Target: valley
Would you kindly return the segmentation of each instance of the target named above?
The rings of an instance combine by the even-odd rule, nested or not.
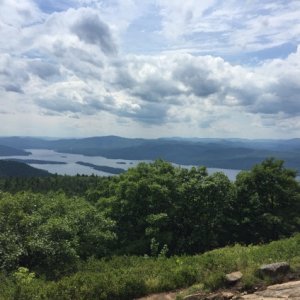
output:
[[[284,160],[287,167],[300,171],[300,139],[278,140],[219,139],[203,139],[199,138],[191,139],[186,138],[132,139],[115,136],[104,136],[76,139],[60,139],[52,140],[39,138],[21,137],[0,137],[0,145],[6,149],[11,149],[11,152],[0,152],[0,159],[16,159],[52,173],[72,175],[81,174],[89,175],[93,174],[105,176],[120,172],[136,165],[142,161],[152,161],[156,159],[163,159],[176,165],[188,168],[192,166],[206,166],[210,172],[223,171],[232,181],[240,170],[248,170],[252,166],[268,157],[274,157]],[[91,164],[115,169],[104,169],[95,168]],[[84,162],[79,164],[75,162]]]

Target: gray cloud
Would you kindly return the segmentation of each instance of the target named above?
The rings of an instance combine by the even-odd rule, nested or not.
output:
[[[55,59],[69,74],[72,73],[80,78],[85,80],[90,79],[95,79],[100,80],[103,69],[105,65],[105,61],[101,53],[95,53],[88,49],[82,49],[76,48],[72,46],[71,47],[64,45],[59,44],[55,44],[53,48]]]
[[[77,115],[96,115],[103,111],[115,116],[130,119],[140,123],[161,125],[168,123],[192,122],[199,117],[198,126],[202,128],[214,128],[213,125],[231,111],[252,114],[277,116],[280,112],[288,116],[296,116],[300,114],[300,77],[295,76],[294,60],[298,59],[300,52],[295,53],[296,58],[283,60],[280,66],[265,65],[251,70],[238,66],[234,66],[219,58],[209,56],[199,57],[183,54],[164,56],[132,56],[124,58],[116,58],[113,63],[101,57],[95,59],[96,63],[100,59],[99,66],[93,66],[93,60],[86,61],[87,55],[92,52],[78,51],[72,48],[66,48],[65,54],[58,61],[64,68],[63,75],[57,65],[50,65],[46,62],[29,60],[27,64],[27,72],[35,74],[44,79],[56,76],[57,80],[52,83],[48,80],[43,83],[48,89],[44,90],[45,98],[41,97],[40,91],[34,91],[34,100],[37,105],[44,110],[60,114],[67,113]],[[22,92],[29,81],[19,80],[12,86],[5,80],[5,89],[16,92]],[[4,70],[1,75],[11,79],[19,68]],[[205,114],[218,117],[203,118]],[[176,117],[182,113],[186,121],[181,117]],[[279,72],[285,67],[285,74]],[[26,78],[24,71],[20,78]],[[74,61],[77,53],[77,62]]]
[[[199,97],[206,97],[212,94],[217,93],[221,86],[214,75],[216,74],[210,74],[210,70],[206,67],[207,68],[200,67],[194,64],[194,65],[189,63],[185,64],[179,65],[176,69],[174,73],[174,77],[181,82],[187,87],[188,87],[189,91]]]
[[[52,111],[52,112],[63,113],[69,112],[73,113],[82,112],[83,114],[82,106],[80,103],[68,100],[63,98],[64,97],[60,97],[56,96],[58,97],[52,99],[46,98],[37,100],[36,103],[42,108]]]
[[[58,91],[53,94],[51,98],[39,98],[35,100],[36,104],[41,108],[45,110],[43,114],[60,114],[69,113],[81,115],[97,115],[99,112],[104,111],[110,112],[112,113],[116,111],[115,105],[115,101],[112,97],[106,96],[100,96],[97,100],[96,96],[82,88],[81,95],[80,99],[70,92],[69,94],[65,91]]]
[[[300,115],[300,74],[299,69],[300,47],[296,52],[285,59],[267,63],[251,70],[240,66],[234,66],[218,58],[210,57],[200,57],[181,55],[168,56],[164,58],[165,65],[161,64],[162,57],[148,59],[144,58],[144,65],[140,59],[136,62],[137,68],[128,66],[128,76],[126,76],[123,67],[121,72],[125,89],[130,85],[129,93],[146,102],[152,102],[163,103],[166,116],[173,105],[180,105],[183,109],[187,109],[189,105],[194,105],[198,98],[205,100],[206,105],[225,107],[255,114],[270,114],[276,118],[280,112],[291,117]],[[195,108],[201,110],[201,101]],[[137,69],[136,76],[133,81],[133,72]],[[190,99],[189,94],[195,95]],[[134,65],[134,58],[130,63]],[[118,88],[122,82],[118,81]],[[146,70],[151,70],[148,75]]]
[[[136,76],[135,74],[131,74],[129,70],[129,63],[126,59],[126,61],[122,60],[123,61],[119,60],[115,62],[112,65],[115,71],[114,74],[113,84],[118,88],[121,89],[130,89],[134,88],[137,84]]]
[[[277,84],[269,86],[266,90],[262,91],[262,95],[259,96],[256,103],[250,109],[251,112],[256,113],[260,113],[272,115],[273,114],[283,113],[289,116],[300,116],[300,79],[298,83],[288,78],[281,78]]]
[[[197,56],[181,53],[158,55],[119,55],[111,30],[102,20],[108,20],[95,9],[83,7],[55,13],[45,18],[44,22],[20,29],[22,38],[18,39],[18,49],[9,54],[0,55],[0,87],[1,97],[11,99],[11,107],[22,98],[25,103],[38,106],[44,115],[66,115],[78,118],[84,115],[96,120],[103,111],[108,118],[119,120],[130,120],[147,125],[184,124],[196,124],[197,128],[214,129],[216,124],[223,120],[232,113],[236,119],[243,115],[267,116],[269,120],[281,113],[286,118],[300,115],[300,76],[299,72],[300,50],[292,56],[282,60],[257,66],[248,67],[240,65],[233,65],[220,58],[211,56]],[[190,10],[197,18],[197,12]],[[16,40],[11,48],[15,48]]]
[[[0,114],[4,115],[15,114],[13,112],[3,111],[5,110],[0,110]]]
[[[168,113],[167,115],[168,108],[166,105],[159,103],[143,103],[143,104],[138,111],[132,112],[125,110],[121,110],[117,112],[118,116],[130,118],[140,123],[148,124],[149,125],[153,124],[154,125],[160,125],[165,123],[168,119]]]
[[[279,100],[280,101],[276,101],[278,105],[278,110],[282,112],[286,113],[290,115],[300,115],[300,78],[291,78],[285,77],[279,79],[279,84],[272,87],[272,90],[276,96],[274,98]]]
[[[71,29],[74,34],[75,34],[83,41],[90,44],[98,45],[104,53],[108,55],[112,54],[116,54],[117,50],[116,51],[116,46],[113,40],[109,27],[105,23],[101,21],[98,15],[94,13],[95,14],[82,14],[80,19],[75,22]]]
[[[22,94],[24,93],[22,89],[19,85],[13,84],[7,84],[2,87],[6,90],[5,91],[9,92],[13,92],[17,93]]]
[[[166,102],[172,104],[179,104],[177,97],[183,92],[178,89],[175,83],[170,80],[164,80],[158,77],[156,78],[148,78],[142,83],[136,83],[135,87],[133,87],[132,91],[132,95],[136,96],[146,101],[153,102]]]
[[[5,54],[0,57],[0,88],[7,92],[11,92],[19,94],[25,93],[23,87],[27,84],[30,79],[26,70],[25,65],[23,61],[18,59],[13,59],[10,54]]]
[[[60,75],[60,71],[58,66],[52,63],[53,64],[47,63],[49,62],[44,62],[40,60],[33,60],[35,61],[30,61],[28,64],[28,71],[40,77],[41,79],[46,80],[54,76],[58,76]]]

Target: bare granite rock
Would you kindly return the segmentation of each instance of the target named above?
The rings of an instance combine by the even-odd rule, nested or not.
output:
[[[225,275],[225,279],[228,284],[234,284],[240,280],[243,276],[243,274],[239,271],[235,272],[233,272]]]
[[[177,293],[175,292],[164,292],[166,293],[162,293],[150,295],[140,298],[134,300],[175,300],[176,298]]]
[[[289,282],[281,284],[278,284],[267,287],[267,289],[263,291],[256,292],[253,294],[246,295],[239,297],[239,299],[250,300],[254,299],[258,300],[262,300],[283,299],[292,299],[296,300],[300,299],[300,281],[295,281],[293,282]]]
[[[275,263],[264,265],[259,268],[259,272],[262,276],[266,276],[275,277],[287,274],[290,269],[290,265],[286,262],[277,262],[279,263]]]
[[[205,294],[203,292],[199,292],[199,293],[192,294],[184,297],[183,299],[186,300],[196,300],[203,299]]]
[[[218,293],[212,294],[206,297],[205,300],[228,300],[233,298],[234,296],[234,294],[230,292],[222,292]]]

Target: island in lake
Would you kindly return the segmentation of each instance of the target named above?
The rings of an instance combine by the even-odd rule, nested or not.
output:
[[[90,163],[79,161],[78,160],[77,164],[93,168],[95,170],[101,171],[113,174],[120,174],[127,171],[121,168],[116,168],[108,166],[99,165],[95,165]]]
[[[58,165],[66,164],[66,162],[58,161],[41,160],[33,159],[24,159],[14,158],[10,158],[12,159],[7,159],[7,160],[20,162],[28,164],[60,164]]]

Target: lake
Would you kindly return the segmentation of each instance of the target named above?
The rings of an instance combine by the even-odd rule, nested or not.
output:
[[[90,167],[77,164],[78,161],[92,164],[96,165],[107,166],[117,168],[122,168],[126,170],[137,165],[142,161],[138,160],[110,159],[104,157],[98,156],[86,156],[78,154],[60,153],[56,152],[52,150],[36,149],[26,149],[26,151],[31,152],[31,155],[25,156],[1,156],[0,159],[12,159],[12,158],[28,160],[31,159],[37,160],[57,162],[62,162],[66,164],[47,164],[27,163],[30,165],[37,168],[46,170],[52,173],[56,173],[62,175],[75,175],[80,174],[91,175],[93,174],[101,176],[111,176],[112,174],[96,170]],[[235,180],[236,175],[241,171],[239,170],[224,169],[214,168],[207,168],[209,174],[217,172],[222,172],[226,174],[230,180]],[[190,168],[193,166],[181,165],[181,167]]]

